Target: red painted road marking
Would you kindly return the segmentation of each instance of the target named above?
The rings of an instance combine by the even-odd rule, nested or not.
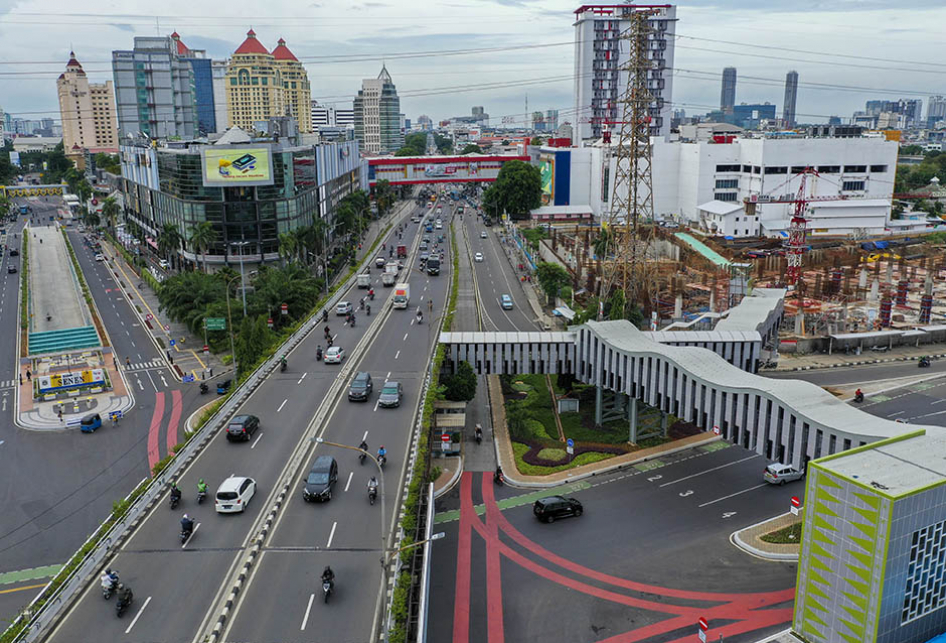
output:
[[[160,460],[159,441],[158,441],[164,409],[164,392],[158,392],[156,395],[155,406],[149,430],[148,443],[148,450],[149,470],[153,469],[154,465]]]
[[[167,452],[169,454],[173,453],[173,448],[178,444],[178,430],[182,412],[182,396],[180,390],[172,390],[172,408],[166,436]]]
[[[499,541],[498,524],[499,509],[495,502],[493,487],[493,483],[490,476],[482,474],[482,495],[486,507],[487,523],[486,527],[490,540],[486,542],[487,600],[487,630],[489,643],[504,643],[503,613],[502,596],[500,551],[496,545]]]
[[[453,635],[452,639],[453,643],[469,643],[471,573],[471,543],[472,539],[471,526],[471,513],[475,516],[471,496],[472,472],[463,472],[461,479],[461,512],[458,537],[457,562],[457,567],[454,602]]]

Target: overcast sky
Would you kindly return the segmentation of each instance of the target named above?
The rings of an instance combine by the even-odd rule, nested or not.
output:
[[[424,112],[436,120],[469,113],[471,105],[483,105],[497,125],[503,116],[523,117],[524,112],[545,109],[573,110],[573,12],[579,2],[559,0],[450,0],[426,3],[415,0],[292,0],[270,0],[261,4],[191,0],[140,1],[0,0],[0,108],[25,118],[58,117],[55,82],[73,48],[92,81],[111,79],[110,51],[132,48],[134,35],[169,34],[176,29],[190,48],[205,49],[212,58],[226,58],[242,41],[249,26],[271,50],[280,36],[307,67],[314,99],[348,106],[363,78],[376,76],[384,59],[401,96],[402,111],[413,121]],[[823,121],[829,115],[849,116],[869,98],[924,98],[924,116],[928,95],[946,94],[946,64],[943,60],[941,26],[946,23],[946,1],[912,0],[909,10],[887,0],[797,0],[790,11],[775,12],[773,3],[754,0],[698,0],[678,5],[673,103],[694,115],[719,106],[721,68],[732,65],[738,68],[737,103],[771,101],[781,108],[785,72],[795,68],[799,73],[798,121]],[[472,53],[455,50],[511,48],[517,49]],[[428,56],[404,58],[405,53],[431,52]]]

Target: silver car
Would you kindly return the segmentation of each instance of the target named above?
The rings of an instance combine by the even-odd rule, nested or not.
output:
[[[778,463],[772,463],[767,466],[764,471],[764,480],[771,484],[783,485],[786,483],[801,479],[804,475],[804,471],[795,469],[790,465]]]

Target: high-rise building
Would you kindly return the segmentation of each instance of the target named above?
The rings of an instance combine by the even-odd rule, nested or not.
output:
[[[485,113],[485,110],[483,106],[473,106],[471,112],[472,116],[475,121],[479,123],[486,123],[489,119],[489,114]]]
[[[354,109],[341,109],[335,108],[335,125],[338,127],[342,127],[350,129],[354,129],[355,125],[355,120]]]
[[[133,51],[112,51],[112,61],[119,132],[121,137],[141,134],[153,138],[178,137],[191,140],[198,132],[194,74],[190,63],[178,54],[178,47],[171,37],[150,37],[135,37]]]
[[[213,133],[218,131],[216,116],[212,66],[214,62],[206,57],[205,50],[194,50],[187,47],[182,41],[178,33],[174,32],[171,37],[178,55],[190,65],[192,70],[194,83],[194,96],[197,115],[198,131],[203,134]]]
[[[355,138],[362,142],[362,146],[368,153],[378,153],[393,152],[403,146],[404,137],[400,127],[400,101],[391,77],[384,65],[376,79],[363,79],[362,87],[354,101],[354,118]]]
[[[311,90],[306,70],[293,53],[289,50],[284,39],[280,38],[277,43],[277,47],[272,52],[276,67],[280,72],[285,93],[284,105],[288,115],[297,120],[299,131],[303,133],[313,132],[311,117]]]
[[[227,61],[212,61],[211,66],[215,121],[217,132],[223,132],[228,128],[229,118],[227,103],[226,76],[228,65]]]
[[[946,119],[946,97],[940,96],[930,96],[927,111],[927,127],[933,127],[934,124],[945,119]]]
[[[6,134],[6,115],[1,106],[0,108],[0,145],[5,140]]]
[[[723,70],[721,91],[720,108],[724,113],[731,113],[735,103],[737,75],[737,71],[735,67],[727,67]]]
[[[796,106],[797,96],[798,74],[795,70],[787,72],[785,85],[783,111],[783,119],[785,127],[790,128],[795,126],[796,122]]]
[[[227,107],[229,116],[229,125],[252,131],[255,123],[266,121],[271,118],[289,115],[296,120],[300,131],[307,133],[312,131],[311,110],[311,93],[306,71],[281,38],[271,54],[257,38],[254,31],[250,29],[245,40],[235,51],[229,62],[226,77]]]
[[[432,120],[427,114],[423,114],[417,117],[417,125],[419,129],[424,130],[428,130],[432,129]]]
[[[74,148],[87,150],[92,153],[101,152],[117,152],[119,143],[112,80],[99,84],[90,83],[81,65],[77,60],[74,53],[70,51],[70,58],[63,73],[56,79],[61,120],[63,125],[63,141],[64,149],[68,155]],[[52,119],[42,119],[40,128],[52,130],[54,124]]]
[[[663,5],[645,8],[632,5],[584,5],[575,11],[575,97],[576,139],[600,138],[603,123],[621,121],[621,100],[628,84],[628,74],[620,70],[628,61],[628,45],[620,38],[630,27],[630,18],[636,11],[649,11],[648,23],[653,30],[648,57],[654,64],[649,72],[648,87],[654,99],[649,109],[652,136],[664,136],[669,133],[672,102],[672,76],[674,48],[675,5]]]
[[[551,109],[546,111],[545,116],[545,123],[547,131],[553,131],[558,128],[559,116],[559,110],[555,109]]]

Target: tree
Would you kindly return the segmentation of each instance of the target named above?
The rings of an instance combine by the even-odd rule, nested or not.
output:
[[[541,173],[539,169],[526,162],[513,160],[504,163],[493,185],[486,190],[483,195],[483,206],[485,211],[496,216],[505,212],[514,219],[521,220],[529,218],[531,210],[541,206]]]
[[[64,174],[62,178],[66,182],[69,192],[73,194],[78,194],[78,187],[80,182],[84,180],[81,173],[73,167],[70,167]]]
[[[908,145],[899,147],[899,155],[918,155],[923,154],[923,148],[918,145]]]
[[[475,153],[480,153],[481,149],[477,144],[467,143],[464,147],[459,153],[461,155],[465,155]]]
[[[17,168],[10,162],[8,153],[0,152],[0,184],[7,185],[13,183],[18,173]],[[5,209],[1,212],[6,213]]]
[[[120,209],[116,200],[114,197],[107,197],[102,203],[102,215],[108,223],[109,227],[114,230],[116,220],[120,212]]]
[[[88,181],[83,177],[77,185],[75,193],[83,204],[87,203],[92,198],[93,190]]]
[[[289,231],[278,234],[278,252],[283,261],[284,265],[296,259],[298,253],[299,241],[295,231]]]
[[[528,408],[523,401],[516,400],[512,400],[506,403],[506,420],[510,433],[513,438],[527,438],[531,436],[526,429],[526,421],[531,418],[531,414]]]
[[[444,154],[450,153],[453,149],[453,142],[449,137],[443,136],[437,133],[434,133],[434,141],[439,153]]]
[[[100,169],[113,174],[120,175],[121,171],[120,162],[118,156],[101,152],[94,155],[94,161],[96,168]]]
[[[607,315],[608,319],[613,320],[619,320],[624,319],[626,303],[626,296],[623,289],[617,288],[612,294],[608,302]]]
[[[550,301],[557,297],[560,291],[563,287],[568,285],[571,281],[570,275],[566,269],[557,263],[542,262],[537,265],[536,272],[536,276],[540,285]]]
[[[458,365],[456,374],[451,375],[441,378],[445,388],[444,394],[446,399],[452,401],[470,401],[475,397],[477,386],[477,378],[470,364],[466,361],[461,361]]]
[[[172,254],[177,252],[181,245],[183,239],[176,225],[172,223],[165,223],[158,235],[158,249],[164,258],[169,258]]]
[[[379,217],[384,215],[394,203],[395,195],[390,182],[386,179],[382,179],[377,181],[373,189]]]
[[[403,147],[396,151],[395,156],[423,156],[426,152],[426,147],[427,135],[424,133],[417,133],[413,134],[408,134],[405,138],[405,142]]]
[[[594,239],[593,246],[596,257],[601,260],[605,259],[608,251],[608,246],[612,238],[612,234],[610,230],[606,228],[602,228],[598,235]]]
[[[217,240],[217,234],[211,222],[207,221],[203,221],[192,227],[190,231],[189,242],[195,251],[201,254],[203,271],[207,273],[206,256],[206,250]]]
[[[82,216],[82,219],[87,226],[94,228],[98,226],[101,222],[101,219],[98,214],[93,210],[84,209]]]

